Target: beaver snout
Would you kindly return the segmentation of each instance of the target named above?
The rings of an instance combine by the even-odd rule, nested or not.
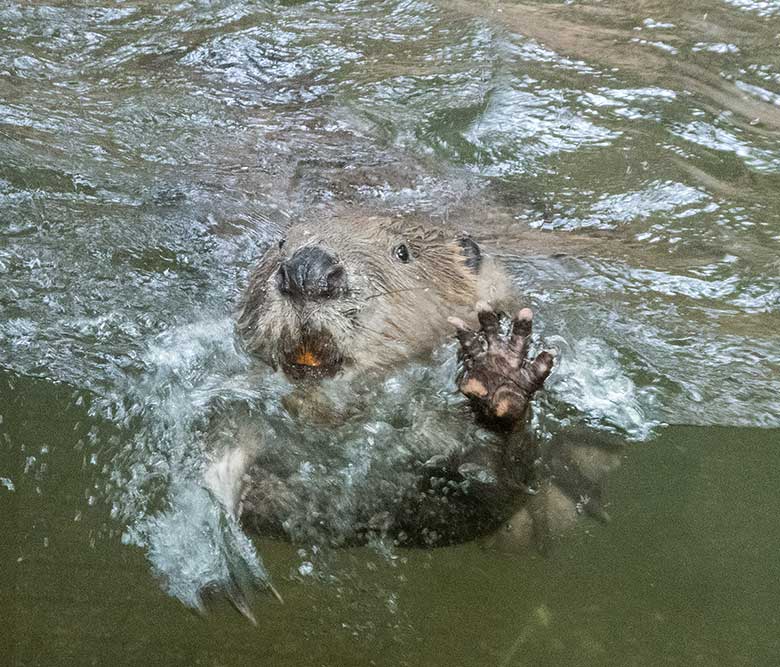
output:
[[[316,246],[308,246],[298,250],[288,259],[283,262],[277,271],[276,284],[279,292],[293,300],[302,301],[309,299],[328,299],[337,297],[345,291],[347,286],[347,278],[345,269],[333,256],[326,251]]]

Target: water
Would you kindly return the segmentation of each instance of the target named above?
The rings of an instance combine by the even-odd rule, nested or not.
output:
[[[0,9],[0,540],[1,649],[12,664],[242,664],[250,660],[278,664],[774,664],[780,658],[775,469],[780,413],[780,3],[765,1],[494,3],[389,1],[385,2],[222,2],[63,4],[7,3]],[[536,314],[540,336],[562,352],[537,428],[551,432],[580,427],[629,442],[622,467],[609,476],[610,525],[581,522],[552,554],[509,557],[470,544],[432,551],[371,548],[332,550],[246,538],[214,516],[209,539],[197,541],[188,518],[210,518],[195,484],[202,460],[195,437],[212,400],[254,400],[264,390],[231,338],[229,315],[250,264],[297,214],[346,205],[384,212],[415,212],[466,229],[504,259]],[[260,589],[251,604],[258,628],[241,619],[223,597],[202,601],[197,586],[222,579],[229,563],[257,581],[272,580],[286,601],[283,607]],[[203,604],[210,610],[205,620],[187,609]]]

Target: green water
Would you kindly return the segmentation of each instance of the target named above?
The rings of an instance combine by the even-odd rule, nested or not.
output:
[[[780,585],[777,466],[780,417],[780,3],[772,0],[529,3],[389,0],[381,2],[4,3],[0,15],[0,664],[405,665],[771,665],[780,662]],[[255,545],[285,604],[261,592],[252,602],[256,628],[217,597],[205,617],[189,610],[154,572],[158,564],[127,536],[163,506],[167,492],[188,464],[187,407],[161,398],[187,396],[231,361],[220,349],[237,289],[264,242],[302,213],[352,205],[382,213],[411,212],[466,229],[503,257],[537,315],[537,330],[563,353],[547,393],[558,418],[538,427],[554,433],[571,425],[614,434],[628,443],[622,465],[607,478],[608,526],[582,520],[550,553],[507,556],[470,544],[435,550],[322,550],[258,539]]]
[[[15,493],[4,499],[2,521],[4,568],[2,574],[3,637],[11,664],[325,664],[497,664],[616,664],[775,664],[780,650],[780,565],[777,559],[777,506],[780,496],[773,472],[778,464],[777,430],[675,427],[632,453],[608,485],[616,519],[608,526],[586,525],[550,556],[503,557],[472,544],[432,551],[404,550],[392,566],[365,548],[338,553],[327,580],[313,582],[294,575],[295,547],[264,541],[261,548],[286,604],[260,599],[265,612],[255,628],[222,603],[204,620],[161,592],[140,552],[122,546],[101,507],[85,508],[84,489],[90,479],[73,444],[84,424],[84,414],[72,408],[68,391],[31,380],[14,381],[14,417],[3,424],[13,443],[27,451],[51,442],[47,473],[39,479],[24,477],[22,456],[12,457],[11,473],[20,481]]]

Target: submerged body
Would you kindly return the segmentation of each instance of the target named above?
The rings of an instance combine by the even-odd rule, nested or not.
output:
[[[215,459],[206,473],[207,483],[226,507],[259,532],[300,540],[341,544],[388,536],[399,543],[434,545],[467,540],[515,522],[524,542],[541,516],[529,507],[553,503],[554,511],[543,511],[545,519],[561,509],[570,516],[575,502],[556,491],[532,497],[539,480],[539,451],[524,432],[529,401],[552,369],[553,356],[543,351],[531,362],[527,358],[531,332],[531,312],[526,308],[510,318],[502,313],[515,312],[516,302],[506,274],[470,237],[400,219],[341,217],[294,225],[285,241],[266,251],[253,272],[240,306],[237,328],[248,350],[273,369],[281,369],[292,383],[283,385],[282,411],[273,415],[255,405],[221,417],[210,436]],[[456,331],[460,344],[458,366],[454,350],[443,347]]]

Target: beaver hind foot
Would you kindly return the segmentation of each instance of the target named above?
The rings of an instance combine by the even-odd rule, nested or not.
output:
[[[476,308],[480,325],[479,331],[470,330],[463,321],[456,318],[450,318],[450,322],[456,327],[460,348],[461,370],[457,380],[459,391],[469,398],[479,417],[503,429],[512,430],[522,421],[532,395],[541,387],[551,371],[554,363],[554,354],[548,351],[542,351],[531,361],[527,357],[531,339],[533,313],[529,308],[522,309],[514,317],[507,333],[502,333],[502,320],[509,319],[504,315],[496,312],[484,303],[479,303]]]

